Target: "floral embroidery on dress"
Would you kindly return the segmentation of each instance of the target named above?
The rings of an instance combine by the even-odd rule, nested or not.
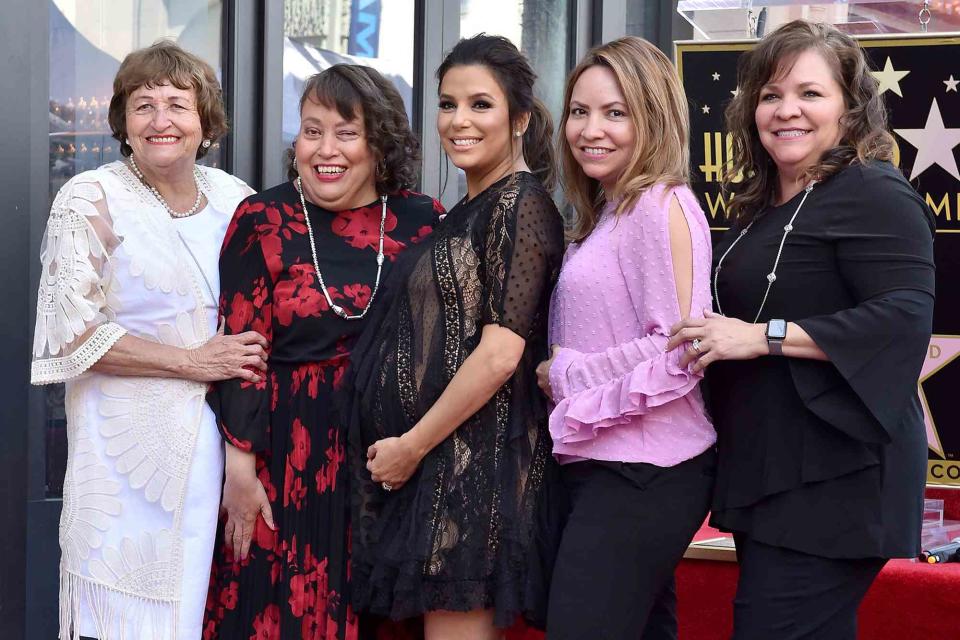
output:
[[[206,388],[203,384],[187,380],[132,377],[105,378],[99,386],[103,399],[98,410],[103,419],[100,423],[100,432],[106,441],[106,454],[116,459],[115,467],[118,472],[127,476],[131,487],[143,490],[145,498],[150,502],[159,502],[166,511],[173,511],[180,506],[190,462]]]
[[[174,535],[168,530],[160,530],[156,535],[146,531],[142,532],[138,540],[124,537],[118,547],[108,546],[103,549],[102,559],[96,558],[90,561],[89,569],[92,576],[101,583],[127,593],[136,594],[148,594],[152,597],[163,599],[172,599],[177,597],[176,588],[169,578],[178,571],[173,562]]]
[[[79,570],[81,562],[90,559],[91,550],[100,548],[103,541],[103,534],[110,528],[111,520],[122,513],[122,504],[116,496],[120,493],[120,484],[109,477],[109,469],[100,462],[86,432],[88,427],[86,418],[82,412],[76,412],[68,423],[76,443],[72,474],[73,482],[65,484],[59,532],[60,543],[63,548],[63,567],[70,572]]]

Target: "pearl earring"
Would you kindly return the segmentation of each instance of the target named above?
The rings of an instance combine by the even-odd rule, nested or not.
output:
[[[520,130],[516,130],[514,133],[515,137],[520,137],[522,136],[522,132]]]

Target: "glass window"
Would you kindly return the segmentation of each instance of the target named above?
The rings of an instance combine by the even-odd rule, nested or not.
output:
[[[483,32],[507,37],[527,56],[538,75],[537,93],[551,111],[556,126],[563,110],[563,95],[571,47],[569,0],[461,0],[460,37],[469,37]],[[463,172],[459,172],[460,196],[466,195],[466,184]]]
[[[292,144],[299,130],[299,101],[305,82],[310,76],[338,63],[360,64],[375,68],[394,83],[402,97],[412,122],[414,62],[415,0],[284,0],[283,99],[282,131],[284,146]],[[289,160],[287,154],[282,159],[284,176]]]
[[[222,42],[221,0],[198,2],[194,0],[50,0],[49,117],[49,189],[51,201],[63,184],[75,175],[120,158],[118,142],[112,137],[107,117],[114,76],[123,58],[132,51],[151,44],[161,38],[169,38],[208,61],[220,75]],[[61,497],[66,457],[66,424],[63,402],[63,385],[44,386],[46,411],[45,456],[46,497]],[[203,160],[204,164],[219,166],[223,157],[218,142]]]

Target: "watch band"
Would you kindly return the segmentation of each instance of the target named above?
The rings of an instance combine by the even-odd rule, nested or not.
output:
[[[783,356],[782,344],[782,340],[776,339],[772,339],[768,338],[767,342],[769,350],[769,354],[775,356]]]
[[[767,324],[765,332],[770,355],[779,356],[783,356],[783,342],[786,338],[787,322],[782,319],[771,319]]]

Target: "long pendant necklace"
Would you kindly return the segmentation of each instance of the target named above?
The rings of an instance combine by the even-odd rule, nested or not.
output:
[[[805,201],[817,182],[812,180],[805,188],[803,197],[787,224],[783,228],[784,232],[779,244],[778,251],[771,271],[765,276],[768,283],[763,297],[753,322],[756,323],[760,317],[772,287],[777,278],[777,269],[787,237],[793,229],[793,224]],[[713,292],[718,312],[723,315],[718,293],[718,276],[725,258],[750,229],[757,219],[753,219],[740,233],[718,260],[713,279]]]
[[[186,211],[182,212],[177,212],[172,209],[157,189],[147,182],[144,175],[131,155],[128,157],[130,168],[140,181],[149,189],[171,217],[178,218],[183,218],[188,217],[194,214],[198,211],[203,195],[200,186],[199,176],[200,170],[194,165],[193,174],[197,195],[194,203],[192,207]]]
[[[312,258],[317,278],[322,292],[330,308],[340,317],[347,320],[358,320],[363,318],[369,310],[378,290],[379,286],[384,258],[383,248],[384,242],[385,223],[387,211],[387,195],[380,196],[382,206],[379,235],[379,245],[377,257],[377,271],[374,285],[369,298],[362,312],[356,315],[350,315],[339,305],[334,303],[329,293],[322,276],[317,255],[313,231],[307,209],[307,205],[302,186],[302,179],[298,177],[295,184],[299,195],[304,214],[309,240]]]

